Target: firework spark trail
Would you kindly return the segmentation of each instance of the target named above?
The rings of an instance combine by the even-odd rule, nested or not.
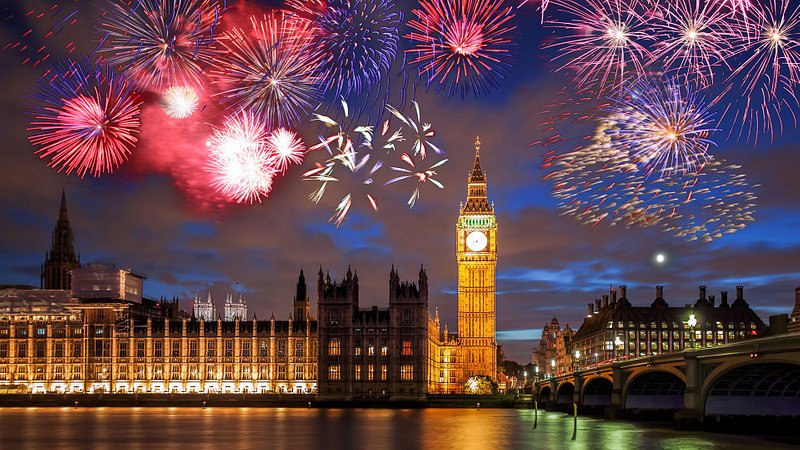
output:
[[[36,67],[45,63],[51,56],[49,49],[52,39],[66,29],[78,22],[78,8],[72,9],[67,1],[67,8],[59,3],[53,3],[45,10],[31,9],[23,10],[18,14],[14,7],[2,8],[3,17],[1,22],[9,22],[10,27],[18,26],[25,27],[18,39],[12,42],[7,42],[1,49],[5,51],[15,51],[21,59],[21,64],[26,65],[30,63],[31,67]],[[76,48],[74,41],[70,41],[65,45],[64,49],[69,56]],[[42,32],[41,30],[44,26],[48,27]]]
[[[438,175],[435,169],[445,164],[448,160],[446,159],[440,160],[424,170],[419,170],[410,155],[403,153],[400,159],[410,167],[410,169],[404,167],[392,166],[391,170],[405,174],[394,178],[384,183],[388,185],[408,179],[416,179],[417,183],[407,203],[409,209],[414,207],[420,195],[420,185],[429,182],[440,189],[444,189],[443,183],[434,178]]]
[[[262,198],[269,195],[275,174],[274,161],[266,147],[268,135],[265,123],[257,115],[250,112],[242,112],[227,119],[222,129],[215,129],[207,144],[209,155],[207,169],[212,175],[211,185],[221,195],[229,201],[239,203],[248,203],[261,202]]]
[[[673,78],[666,79],[644,77],[624,87],[622,92],[612,98],[611,106],[607,108],[610,117],[615,118],[615,127],[608,130],[612,146],[626,152],[646,178],[659,171],[661,177],[668,177],[678,173],[693,172],[709,159],[708,148],[716,144],[709,136],[717,130],[714,125],[715,119],[709,105],[685,83],[679,83]]]
[[[598,85],[598,93],[620,86],[628,77],[636,78],[644,73],[644,64],[653,58],[647,46],[652,38],[648,15],[643,10],[640,0],[551,0],[551,4],[558,17],[566,14],[566,18],[556,18],[545,21],[546,26],[555,28],[558,34],[555,42],[546,44],[544,48],[555,48],[559,53],[552,61],[561,61],[555,71],[569,71],[574,72],[573,82],[579,87]]]
[[[653,16],[651,24],[655,45],[648,66],[665,72],[674,71],[676,76],[685,77],[706,87],[713,83],[715,71],[719,68],[729,69],[728,62],[733,53],[733,42],[747,32],[730,20],[730,12],[721,3],[693,0],[674,0],[659,8],[662,12]]]
[[[104,173],[111,173],[126,161],[137,143],[140,124],[140,102],[133,94],[124,78],[105,65],[97,65],[86,60],[79,62],[70,61],[51,68],[46,76],[39,79],[33,91],[33,101],[31,108],[34,117],[28,130],[33,132],[28,141],[40,148],[35,152],[41,158],[50,158],[48,165],[70,175],[74,170],[82,179],[88,172],[96,177]]]
[[[233,111],[248,109],[265,116],[269,127],[292,127],[300,124],[321,98],[320,85],[321,80],[314,73],[319,62],[318,55],[312,48],[312,39],[315,29],[311,22],[284,11],[273,11],[260,18],[250,17],[251,28],[247,30],[236,28],[223,34],[218,40],[227,52],[220,58],[222,63],[212,67],[210,73],[215,82],[221,86],[220,98]]]
[[[387,104],[387,109],[390,113],[413,131],[414,135],[414,142],[412,145],[412,150],[415,156],[419,156],[421,161],[425,159],[429,150],[433,150],[436,154],[444,154],[443,150],[431,142],[431,138],[435,137],[435,131],[430,123],[424,123],[421,119],[421,114],[419,106],[416,101],[412,101],[415,113],[414,117],[403,115],[400,111]]]
[[[800,106],[796,93],[800,84],[800,4],[790,7],[790,0],[765,0],[751,8],[753,35],[748,34],[741,37],[736,44],[736,57],[744,59],[726,81],[727,89],[720,99],[724,96],[730,97],[728,110],[733,110],[733,122],[741,124],[738,139],[746,133],[747,139],[753,138],[756,144],[760,133],[769,134],[773,139],[775,130],[782,131],[783,127],[784,111],[788,111],[796,125],[795,109]],[[733,88],[741,85],[743,93]]]
[[[140,0],[134,1],[116,0],[103,16],[98,28],[104,35],[101,40],[105,44],[98,49],[106,56],[109,63],[129,72],[140,88],[159,91],[173,85],[189,86],[203,88],[202,75],[205,68],[213,63],[218,53],[213,45],[215,28],[225,7],[215,0]]]
[[[348,98],[369,92],[373,87],[379,85],[388,73],[396,57],[399,39],[399,27],[403,19],[402,13],[397,9],[393,0],[314,0],[306,2],[295,0],[289,2],[288,6],[302,17],[314,18],[315,34],[314,46],[320,60],[318,74],[323,82],[325,90],[331,93],[334,98],[342,96]]]
[[[512,38],[516,26],[512,25],[515,15],[512,7],[496,0],[420,0],[420,9],[412,10],[416,18],[407,22],[412,31],[404,36],[414,44],[407,51],[415,56],[409,63],[418,66],[420,74],[426,76],[428,84],[437,83],[436,93],[445,91],[449,97],[458,93],[462,99],[471,92],[476,96],[498,86],[498,78],[502,78],[510,70],[514,44]]]
[[[370,126],[357,126],[350,132],[345,130],[341,124],[330,117],[319,114],[314,114],[314,119],[334,131],[327,137],[319,136],[319,143],[313,146],[308,150],[313,151],[325,149],[330,157],[323,164],[316,162],[314,168],[303,174],[303,180],[321,183],[319,187],[313,191],[309,197],[314,203],[319,203],[323,198],[330,183],[337,183],[351,185],[355,183],[360,188],[374,185],[374,175],[383,167],[383,160],[374,157],[372,142],[374,128]],[[344,221],[353,204],[354,192],[350,191],[345,194],[338,203],[330,220],[334,220],[337,227]],[[364,193],[364,197],[374,211],[378,210],[377,199],[370,188],[369,192]],[[347,103],[343,98],[341,102],[343,116],[347,121],[350,111]],[[342,166],[344,170],[336,171],[334,170]],[[337,174],[344,171],[344,177]]]

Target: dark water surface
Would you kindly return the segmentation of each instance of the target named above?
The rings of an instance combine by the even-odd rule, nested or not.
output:
[[[761,438],[699,432],[682,432],[649,424],[619,422],[579,417],[576,441],[572,442],[573,418],[561,413],[539,411],[537,430],[532,430],[533,411],[506,409],[421,409],[417,410],[371,409],[187,408],[0,408],[0,449],[71,449],[75,448],[144,449],[404,449],[514,449],[518,448],[573,449],[763,449],[798,448]]]

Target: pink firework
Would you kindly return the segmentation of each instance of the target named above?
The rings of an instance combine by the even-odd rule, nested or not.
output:
[[[276,172],[285,173],[288,168],[289,164],[301,164],[305,154],[306,148],[303,142],[295,132],[284,128],[279,128],[270,134],[266,142],[267,150],[273,162],[272,164]]]
[[[753,16],[752,33],[741,37],[737,43],[737,55],[742,61],[727,81],[729,91],[732,86],[741,86],[745,95],[736,89],[727,93],[735,97],[732,101],[735,112],[734,121],[741,122],[741,135],[747,129],[748,139],[761,133],[774,134],[775,125],[782,130],[782,111],[788,108],[793,118],[795,109],[800,105],[796,93],[800,85],[800,5],[789,6],[791,0],[766,0],[750,9]]]
[[[140,125],[140,104],[123,79],[106,66],[98,66],[86,61],[79,63],[70,61],[65,64],[51,68],[46,76],[40,79],[34,91],[33,118],[29,130],[34,133],[28,138],[33,145],[40,147],[36,152],[40,158],[50,158],[48,165],[69,174],[74,171],[82,178],[87,172],[97,177],[104,173],[111,173],[127,160],[137,142]]]
[[[561,71],[566,70],[574,72],[574,82],[580,87],[596,83],[601,91],[610,87],[617,87],[628,77],[635,78],[644,73],[643,65],[652,57],[646,45],[652,38],[647,18],[653,12],[645,12],[639,0],[551,0],[550,4],[559,18],[549,20],[545,20],[545,24],[556,29],[557,37],[555,42],[546,45],[547,48],[556,48],[559,54],[553,59],[561,64],[555,69]]]
[[[421,0],[420,8],[412,11],[418,17],[409,21],[408,25],[413,31],[405,36],[414,46],[406,51],[414,55],[409,64],[418,64],[420,73],[426,74],[429,83],[438,82],[437,92],[445,89],[450,97],[458,91],[461,98],[470,93],[476,94],[485,93],[498,85],[498,78],[502,78],[511,66],[513,44],[512,36],[516,28],[512,23],[514,16],[513,8],[498,0]]]
[[[206,168],[213,174],[211,184],[220,195],[232,202],[241,203],[253,203],[267,197],[272,187],[272,183],[275,172],[270,155],[266,148],[267,134],[265,125],[255,114],[243,112],[227,119],[223,129],[215,129],[212,136],[207,143],[209,150],[209,161]]]
[[[719,3],[703,2],[696,0],[674,0],[661,7],[662,14],[656,15],[651,22],[656,44],[649,63],[664,71],[676,71],[678,75],[686,76],[706,87],[713,82],[715,70],[723,66],[727,67],[733,51],[732,43],[742,35],[730,19],[730,12]]]

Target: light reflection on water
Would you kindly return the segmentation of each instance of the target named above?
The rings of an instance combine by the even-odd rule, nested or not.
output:
[[[421,409],[417,410],[379,409],[195,408],[134,408],[0,408],[0,448],[63,449],[79,448],[184,449],[235,449],[239,448],[300,449],[308,448],[333,449],[514,449],[518,448],[589,449],[725,449],[794,448],[758,438],[697,432],[678,432],[669,428],[639,423],[611,422],[589,418],[579,418],[576,442],[571,441],[573,417],[558,413],[539,411],[537,430],[532,429],[534,411],[499,409]]]

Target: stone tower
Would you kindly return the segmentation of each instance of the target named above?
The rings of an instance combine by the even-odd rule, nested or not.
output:
[[[65,193],[63,189],[58,221],[52,234],[51,250],[46,254],[46,258],[41,270],[41,288],[46,289],[71,290],[71,271],[81,266],[74,249],[74,236],[68,219]]]
[[[299,275],[299,276],[293,303],[293,320],[298,321],[305,321],[310,320],[310,301],[307,292],[307,286],[302,268]]]
[[[458,270],[458,324],[459,348],[465,380],[474,375],[486,375],[496,380],[496,322],[495,293],[497,250],[497,224],[492,206],[487,199],[486,178],[480,164],[480,141],[478,137],[475,143],[476,153],[474,166],[468,180],[467,202],[461,205],[460,213],[456,227],[456,251]]]

